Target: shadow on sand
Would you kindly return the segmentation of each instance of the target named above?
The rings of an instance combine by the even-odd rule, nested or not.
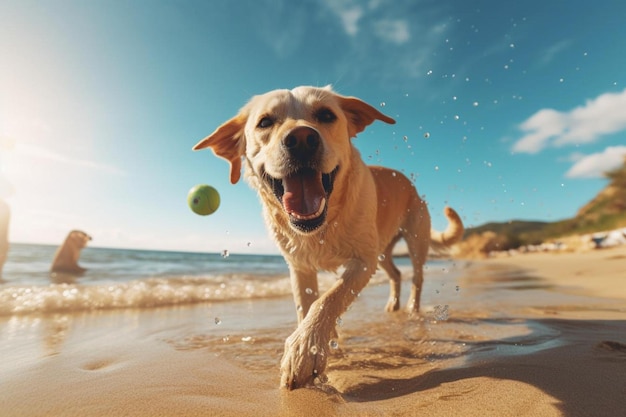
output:
[[[424,392],[440,387],[444,384],[471,378],[486,377],[491,379],[512,380],[531,385],[558,400],[557,406],[565,416],[598,416],[598,405],[602,403],[602,415],[621,416],[626,407],[626,320],[584,320],[540,319],[528,320],[529,328],[537,330],[529,334],[505,339],[466,343],[469,348],[464,354],[466,361],[460,366],[433,370],[404,378],[392,379],[378,377],[375,373],[368,375],[370,381],[349,387],[343,391],[343,398],[349,402],[366,402],[397,398],[411,393]]]

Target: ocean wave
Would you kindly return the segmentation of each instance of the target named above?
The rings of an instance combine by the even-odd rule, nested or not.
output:
[[[97,282],[93,283],[65,282],[50,283],[45,285],[10,285],[0,286],[0,316],[24,314],[69,313],[94,310],[140,308],[153,308],[211,302],[223,302],[248,299],[253,300],[286,296],[292,294],[288,274],[279,274],[237,273],[200,276],[153,277],[119,282]],[[335,273],[323,272],[318,275],[320,293],[324,291],[335,283],[342,271]],[[371,278],[369,285],[387,284],[389,278],[379,269]],[[410,278],[410,266],[399,266],[405,280]],[[438,274],[432,268],[427,271],[428,275]]]
[[[283,296],[290,293],[290,286],[288,277],[277,277],[252,280],[245,277],[231,277],[220,282],[213,278],[190,277],[164,278],[153,278],[103,285],[60,284],[17,286],[0,287],[0,315],[43,313],[132,308],[150,308],[218,301],[265,298]]]

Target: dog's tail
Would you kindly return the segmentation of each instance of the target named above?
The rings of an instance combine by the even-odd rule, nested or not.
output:
[[[442,250],[458,242],[462,239],[464,232],[464,227],[461,219],[457,212],[450,207],[446,206],[444,209],[444,213],[448,220],[448,225],[445,231],[441,232],[431,229],[431,247],[436,250]]]

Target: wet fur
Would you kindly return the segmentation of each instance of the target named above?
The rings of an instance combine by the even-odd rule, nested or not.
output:
[[[430,246],[444,247],[459,241],[464,233],[461,219],[453,209],[446,207],[444,211],[449,221],[449,227],[443,233],[432,230],[427,204],[421,200],[413,184],[402,173],[387,168],[366,166],[351,139],[377,119],[391,124],[395,121],[359,99],[339,95],[330,88],[299,87],[292,90],[277,90],[252,98],[235,117],[226,122],[197,144],[193,149],[211,148],[215,154],[230,161],[230,181],[235,184],[240,178],[243,162],[247,181],[258,193],[263,207],[265,221],[288,264],[299,327],[287,338],[281,365],[281,385],[289,389],[309,385],[324,372],[329,352],[329,342],[334,335],[336,322],[365,286],[379,265],[390,277],[390,297],[385,309],[390,312],[400,308],[400,271],[393,265],[392,248],[402,237],[407,243],[413,267],[412,287],[408,303],[409,313],[418,313],[423,279],[423,267]],[[323,150],[315,162],[321,172],[328,173],[338,166],[332,193],[327,202],[327,216],[322,226],[307,234],[293,227],[283,206],[263,177],[284,178],[293,164],[283,144],[285,136],[303,126],[319,132]],[[317,271],[322,270],[334,271],[343,266],[343,273],[332,287],[318,296]],[[315,116],[319,108],[330,109],[337,117],[333,123],[321,123]],[[269,114],[275,121],[271,129],[259,129],[259,120]]]

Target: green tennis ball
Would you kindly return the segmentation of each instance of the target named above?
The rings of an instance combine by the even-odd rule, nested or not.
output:
[[[220,196],[216,189],[208,185],[203,184],[197,185],[190,189],[187,198],[188,205],[194,213],[201,215],[209,215],[215,212],[218,208],[220,204]]]

